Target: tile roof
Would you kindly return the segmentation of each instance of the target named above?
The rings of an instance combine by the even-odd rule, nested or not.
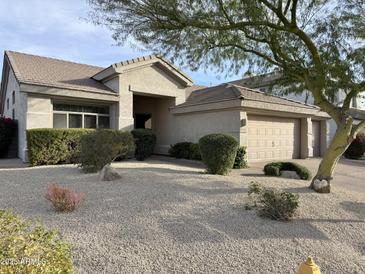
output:
[[[27,84],[39,85],[44,86],[77,90],[114,93],[111,89],[90,77],[104,69],[100,67],[82,64],[57,59],[10,51],[5,51],[6,56],[7,56],[14,71],[15,75],[19,82]]]
[[[228,83],[224,84],[206,88],[193,91],[185,103],[178,105],[177,107],[217,102],[227,100],[231,100],[240,99],[257,101],[298,107],[311,108],[318,109],[318,107],[300,102],[292,100],[286,98],[267,94],[258,90],[251,89],[236,85]]]

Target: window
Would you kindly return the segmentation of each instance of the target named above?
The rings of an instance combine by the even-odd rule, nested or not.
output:
[[[53,104],[53,127],[56,128],[110,128],[109,115],[109,107],[89,106],[78,105],[60,104]]]
[[[7,98],[7,110],[9,110],[9,98]]]
[[[53,116],[53,127],[56,128],[67,128],[67,114],[54,113]]]
[[[98,128],[108,128],[110,127],[109,122],[109,117],[103,116],[99,116],[98,119]]]
[[[84,128],[96,128],[97,126],[96,120],[97,116],[95,115],[85,115],[84,118]],[[109,121],[109,117],[105,117],[108,119]]]
[[[12,103],[14,106],[15,102],[15,91],[13,91],[12,94]]]
[[[15,120],[15,109],[13,109],[12,112],[12,119]]]

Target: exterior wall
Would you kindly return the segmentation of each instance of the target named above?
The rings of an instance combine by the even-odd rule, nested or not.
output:
[[[28,161],[27,156],[26,131],[26,130],[34,128],[53,128],[53,111],[51,99],[46,97],[39,97],[32,95],[28,95],[24,101],[26,111],[24,116],[25,116],[25,126],[21,133],[19,133],[19,142],[20,140],[19,146],[20,150],[19,151],[21,154],[20,158],[24,161]]]
[[[241,119],[241,110],[220,110],[222,111],[204,112],[200,112],[180,115],[176,115],[175,121],[176,125],[174,129],[175,133],[174,139],[171,144],[184,141],[198,142],[200,138],[207,134],[216,133],[223,133],[228,134],[236,138],[240,142],[244,142],[245,138],[241,133],[240,119]],[[243,127],[242,131],[243,133],[244,129]]]
[[[24,92],[20,92],[20,87],[11,68],[9,71],[8,81],[6,91],[5,101],[4,108],[4,113],[3,113],[5,117],[12,118],[13,110],[14,110],[15,117],[14,117],[18,124],[18,157],[25,161],[25,156],[24,152],[25,142],[26,116],[27,106],[26,104],[27,96]],[[12,94],[15,90],[15,104],[12,103]],[[9,108],[7,108],[7,100],[9,100]]]

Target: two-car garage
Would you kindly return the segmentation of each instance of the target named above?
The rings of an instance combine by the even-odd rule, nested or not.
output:
[[[249,162],[292,159],[322,156],[327,147],[327,121],[329,117],[317,107],[276,96],[269,95],[262,92],[231,84],[225,84],[217,86],[198,90],[192,92],[185,103],[175,106],[172,111],[176,115],[178,130],[178,135],[182,136],[179,130],[184,130],[184,137],[178,140],[196,142],[203,136],[210,133],[224,133],[234,136],[242,146],[247,146],[247,157]]]

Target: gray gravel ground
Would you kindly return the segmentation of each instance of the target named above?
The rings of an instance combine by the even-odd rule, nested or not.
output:
[[[0,170],[0,208],[9,208],[29,218],[42,220],[48,227],[59,227],[61,233],[74,247],[74,262],[78,273],[295,273],[298,266],[308,255],[312,255],[324,273],[365,273],[365,211],[364,194],[340,189],[329,195],[316,194],[307,189],[308,182],[297,180],[254,176],[247,172],[235,171],[229,176],[219,176],[204,174],[201,166],[185,161],[166,160],[169,158],[155,158],[144,162],[131,161],[114,164],[122,176],[121,180],[113,182],[99,182],[96,174],[84,174],[74,166],[64,166],[9,169]],[[260,218],[254,211],[245,211],[244,206],[247,195],[247,188],[251,180],[299,193],[301,202],[298,217],[291,222],[278,222]],[[65,214],[54,212],[43,196],[49,182],[56,182],[86,194],[86,200],[77,211]]]

